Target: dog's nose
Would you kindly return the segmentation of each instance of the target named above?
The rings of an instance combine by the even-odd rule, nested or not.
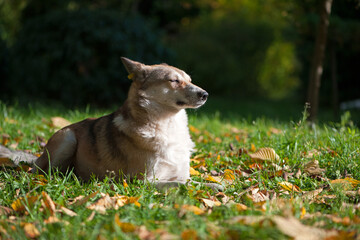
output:
[[[209,94],[205,91],[202,91],[197,93],[199,98],[204,101],[208,98]]]

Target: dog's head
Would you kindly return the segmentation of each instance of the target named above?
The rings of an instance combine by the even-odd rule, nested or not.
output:
[[[133,80],[133,84],[135,84],[142,97],[149,101],[165,106],[180,110],[186,108],[198,108],[206,102],[208,95],[206,91],[191,83],[191,79],[190,76],[180,69],[165,64],[153,65],[147,65],[122,57],[121,59],[125,67],[129,74],[129,78]]]

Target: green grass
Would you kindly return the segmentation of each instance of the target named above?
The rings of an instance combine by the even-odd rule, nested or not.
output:
[[[0,206],[10,207],[15,200],[27,196],[39,196],[39,200],[34,203],[24,203],[25,211],[13,211],[9,214],[2,213],[0,217],[0,233],[2,238],[21,239],[31,237],[25,227],[26,223],[31,223],[37,230],[36,239],[132,239],[140,238],[146,234],[159,239],[171,236],[188,239],[289,239],[272,220],[274,216],[295,217],[307,226],[316,226],[323,229],[335,229],[347,237],[360,233],[359,204],[359,185],[350,186],[348,190],[329,181],[349,177],[360,180],[360,132],[352,123],[348,116],[344,115],[340,123],[322,123],[310,126],[305,122],[300,109],[291,115],[292,121],[276,118],[249,116],[242,113],[231,113],[224,107],[225,114],[217,111],[221,106],[218,102],[207,108],[189,112],[189,123],[196,128],[191,133],[196,145],[196,151],[193,157],[204,158],[206,168],[196,168],[200,173],[209,175],[212,170],[224,177],[224,170],[229,169],[234,171],[235,178],[231,184],[227,185],[224,194],[228,199],[228,203],[206,209],[200,198],[226,200],[211,190],[200,186],[181,187],[164,192],[157,191],[153,186],[137,181],[130,183],[128,187],[110,178],[100,181],[94,179],[88,183],[81,183],[70,173],[64,176],[54,173],[44,175],[45,181],[38,176],[14,169],[4,168],[0,173]],[[112,110],[96,110],[89,108],[77,110],[69,110],[41,105],[26,108],[0,104],[0,140],[8,146],[18,143],[17,148],[35,153],[41,152],[41,141],[50,137],[55,130],[47,123],[52,116],[61,116],[73,122],[89,117],[100,116]],[[101,198],[101,193],[112,197],[117,194],[132,197],[139,197],[140,207],[133,204],[127,204],[117,209],[107,209],[105,214],[96,213],[92,219],[88,219],[93,211],[86,207]],[[263,169],[254,168],[253,163],[248,154],[254,146],[257,149],[264,147],[272,147],[281,158],[276,164],[287,169],[280,172],[268,161],[259,163]],[[61,221],[56,223],[45,223],[52,214],[41,202],[41,192],[47,193],[56,204],[58,210],[62,205],[75,212],[78,216],[69,216],[60,212],[53,214]],[[325,169],[324,173],[311,177],[305,173],[305,164],[312,159],[318,160],[321,168]],[[243,192],[252,186],[256,186],[272,199],[257,204],[252,198],[253,194]],[[97,195],[84,204],[76,206],[70,204],[72,200],[81,195],[86,197],[97,191]],[[301,189],[301,192],[284,191],[278,183],[286,180]],[[320,189],[324,188],[315,201],[304,199],[303,195],[308,191]],[[126,232],[116,220],[117,216],[121,222],[130,223],[136,228]],[[197,215],[183,206],[197,206],[204,210],[203,214]],[[318,154],[308,159],[307,154],[315,148]],[[206,181],[203,175],[192,177],[198,181]],[[245,216],[257,218],[253,224]],[[247,206],[246,210],[239,209],[240,203]],[[298,177],[294,176],[298,171],[302,172]],[[232,103],[220,103],[228,106]],[[243,177],[241,172],[249,174]],[[239,216],[245,217],[239,221]]]

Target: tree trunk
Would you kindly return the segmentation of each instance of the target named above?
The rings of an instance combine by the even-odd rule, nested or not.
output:
[[[338,93],[337,74],[337,67],[336,54],[336,50],[335,43],[333,42],[330,47],[331,52],[330,55],[331,53],[330,59],[331,57],[331,71],[332,91],[332,100],[334,119],[335,121],[339,120],[339,106]]]
[[[323,61],[325,52],[327,36],[327,30],[328,30],[330,11],[331,13],[332,0],[321,0],[320,7],[320,21],[317,29],[316,38],[313,57],[312,62],[309,79],[308,92],[308,101],[310,105],[310,112],[309,121],[314,122],[317,117],[319,101],[319,91],[321,82],[321,78],[323,70]]]

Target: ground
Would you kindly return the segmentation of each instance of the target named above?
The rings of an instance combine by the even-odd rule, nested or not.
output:
[[[274,120],[267,117],[259,118],[238,113],[224,115],[220,112],[204,112],[200,109],[189,113],[190,131],[196,146],[191,162],[191,175],[194,180],[206,182],[218,182],[225,186],[224,192],[216,192],[201,186],[179,187],[162,192],[158,191],[151,185],[140,182],[118,182],[110,177],[102,181],[94,179],[84,185],[71,173],[64,176],[54,173],[38,175],[28,173],[26,166],[19,168],[4,167],[0,174],[0,234],[3,239],[21,239],[29,238],[44,239],[232,239],[309,239],[310,235],[316,239],[359,239],[360,229],[360,181],[360,131],[353,124],[349,116],[344,115],[340,123],[323,123],[310,125],[306,121],[306,114],[302,114],[300,109],[292,121],[280,119]],[[8,147],[39,154],[47,139],[63,124],[102,115],[112,110],[95,110],[88,108],[77,110],[39,106],[20,107],[0,104],[0,142]],[[8,159],[0,159],[5,164]]]

